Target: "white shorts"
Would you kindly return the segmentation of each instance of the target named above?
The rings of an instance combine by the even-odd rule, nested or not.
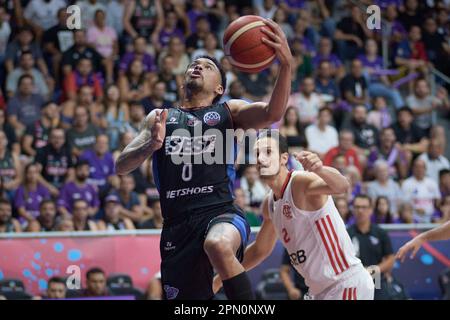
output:
[[[314,300],[373,300],[375,287],[373,279],[367,270],[362,265],[358,265],[351,268],[348,272],[351,272],[346,277],[338,281],[321,292],[313,296],[309,296],[309,299]]]

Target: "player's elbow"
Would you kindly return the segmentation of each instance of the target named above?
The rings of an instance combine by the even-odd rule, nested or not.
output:
[[[338,185],[335,191],[337,192],[335,193],[341,194],[349,192],[350,188],[351,190],[351,185],[349,181],[346,177],[343,177],[342,182],[338,184]]]
[[[124,175],[128,174],[131,170],[126,166],[126,161],[125,161],[119,157],[115,163],[115,171],[117,175]]]

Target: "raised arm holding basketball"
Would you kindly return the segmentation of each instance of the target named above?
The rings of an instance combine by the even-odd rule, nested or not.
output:
[[[262,42],[271,47],[275,50],[277,58],[280,64],[279,72],[269,103],[261,102],[257,102],[249,104],[242,100],[234,99],[228,101],[228,102],[236,127],[246,129],[251,128],[258,129],[265,128],[280,120],[284,114],[286,109],[288,99],[290,94],[291,82],[291,65],[292,55],[285,35],[279,25],[269,19],[263,20],[271,29],[262,28],[262,32],[266,34],[267,38],[262,38]]]

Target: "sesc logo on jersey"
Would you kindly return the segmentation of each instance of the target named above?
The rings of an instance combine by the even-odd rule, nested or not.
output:
[[[202,136],[193,137],[183,136],[172,136],[166,137],[165,147],[166,155],[178,155],[182,156],[187,155],[196,155],[204,153],[213,153],[215,149],[216,137],[215,135],[206,135]]]
[[[214,111],[210,112],[208,112],[204,115],[203,120],[206,124],[210,126],[214,126],[219,123],[221,118],[219,113]]]

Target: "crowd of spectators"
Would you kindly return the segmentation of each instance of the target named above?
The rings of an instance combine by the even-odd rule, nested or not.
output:
[[[432,69],[449,76],[450,38],[448,1],[389,0],[373,2],[381,7],[383,31],[367,29],[365,11],[352,1],[260,0],[229,1],[125,0],[0,0],[0,232],[41,231],[112,230],[143,228],[162,228],[162,217],[150,159],[128,176],[115,175],[114,161],[122,149],[137,133],[146,114],[155,108],[168,108],[180,104],[184,71],[191,60],[200,55],[210,55],[219,60],[225,69],[228,85],[222,99],[267,100],[271,93],[278,70],[277,63],[257,74],[240,73],[230,65],[222,49],[221,41],[225,28],[241,15],[254,14],[273,19],[283,27],[292,49],[292,89],[284,119],[276,125],[287,138],[291,152],[306,149],[319,153],[325,165],[334,166],[350,179],[352,187],[350,192],[335,199],[343,218],[349,225],[354,221],[353,200],[357,195],[368,194],[374,203],[372,222],[383,223],[441,222],[450,219],[450,165],[446,155],[450,107],[447,85],[438,78],[432,78]],[[251,224],[255,226],[261,223],[260,205],[268,189],[258,178],[256,166],[240,164],[236,181],[236,203],[244,209]],[[82,29],[69,29],[67,7],[73,4],[80,6]],[[381,55],[383,37],[388,40],[388,54]],[[373,1],[359,1],[360,5],[370,5]],[[290,166],[296,168],[300,165],[292,160]]]

